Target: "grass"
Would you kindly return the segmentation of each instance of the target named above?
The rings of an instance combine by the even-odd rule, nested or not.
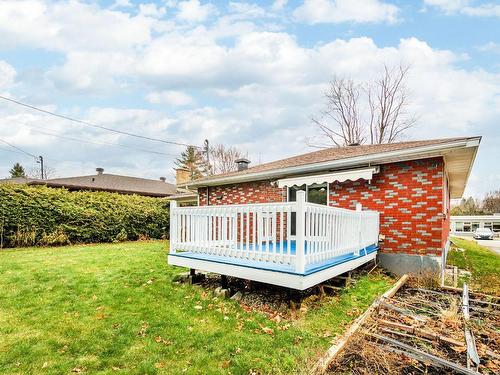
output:
[[[311,306],[296,320],[276,322],[257,312],[245,312],[235,301],[218,299],[198,286],[172,283],[172,278],[183,270],[166,265],[167,247],[163,241],[6,250],[0,252],[0,374],[54,374],[71,373],[114,374],[118,373],[135,374],[185,373],[192,374],[247,374],[253,371],[260,373],[303,373],[329,345],[334,335],[338,333],[379,295],[389,287],[391,280],[381,275],[363,276],[354,286],[337,296],[325,298]]]
[[[448,264],[455,266],[463,270],[469,271],[471,275],[467,281],[474,290],[481,291],[485,293],[500,294],[500,256],[487,248],[480,245],[474,241],[458,238],[452,238],[454,245],[448,256]]]

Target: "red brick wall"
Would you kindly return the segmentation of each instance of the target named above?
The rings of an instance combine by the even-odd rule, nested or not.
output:
[[[273,186],[269,180],[251,182],[211,187],[209,195],[210,199],[210,205],[244,204],[277,202],[286,201],[286,190]],[[207,204],[207,188],[198,189],[200,207]]]
[[[364,208],[379,211],[381,216],[381,224],[380,231],[386,238],[380,249],[388,253],[404,253],[440,256],[441,250],[448,235],[449,227],[449,215],[443,215],[450,207],[443,208],[444,187],[444,163],[442,158],[434,158],[381,165],[380,173],[375,175],[370,184],[364,180],[330,184],[329,203],[332,206],[355,209],[356,203],[361,203]],[[280,189],[267,180],[245,183],[210,187],[210,205],[277,202],[286,200],[286,189]],[[200,205],[207,205],[207,188],[199,188]]]
[[[386,236],[381,251],[389,253],[403,253],[440,256],[443,243],[443,234],[447,230],[443,213],[443,184],[444,164],[442,158],[434,158],[414,161],[395,163],[380,166],[380,173],[375,175],[370,184],[363,180],[330,185],[330,205],[353,209],[357,203],[361,203],[364,208],[379,211],[381,222],[380,233]]]

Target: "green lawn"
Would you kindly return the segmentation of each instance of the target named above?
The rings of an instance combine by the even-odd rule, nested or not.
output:
[[[467,281],[474,290],[481,291],[485,293],[500,294],[500,256],[487,248],[479,245],[473,241],[454,237],[452,241],[454,245],[448,255],[448,264],[456,266],[460,269],[470,271],[471,277]],[[464,249],[464,251],[460,251],[459,248]]]
[[[182,270],[168,266],[166,262],[167,249],[164,242],[146,242],[6,250],[0,251],[0,374],[43,374],[98,373],[102,374],[211,373],[248,374],[252,369],[262,373],[301,373],[329,346],[335,332],[339,332],[380,294],[388,288],[391,280],[379,275],[362,277],[355,286],[336,297],[328,297],[318,302],[298,319],[276,323],[261,313],[245,312],[235,301],[218,299],[199,286],[172,283],[173,276]]]

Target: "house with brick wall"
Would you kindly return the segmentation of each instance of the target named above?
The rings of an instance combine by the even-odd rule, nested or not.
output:
[[[185,182],[182,187],[198,192],[198,205],[191,213],[179,211],[179,216],[173,219],[173,242],[180,252],[169,255],[170,263],[252,279],[252,272],[244,272],[244,267],[274,272],[292,272],[298,281],[292,287],[302,289],[319,280],[377,257],[382,265],[397,274],[427,270],[438,270],[441,266],[450,228],[450,199],[462,197],[480,143],[481,137],[462,137],[372,145],[357,145],[324,149],[252,167],[246,159],[238,159],[238,171]],[[255,280],[273,283],[277,275],[267,274]],[[239,268],[230,273],[227,268],[236,264]],[[338,263],[340,257],[346,257],[346,261]]]

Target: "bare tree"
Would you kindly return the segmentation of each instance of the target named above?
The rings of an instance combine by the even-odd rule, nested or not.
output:
[[[313,122],[318,126],[322,135],[328,139],[328,142],[338,146],[355,143],[363,143],[364,139],[359,112],[359,106],[360,86],[355,84],[353,80],[335,78],[330,84],[329,88],[325,95],[327,103],[327,108],[322,112],[323,118],[327,118],[327,122],[313,118]],[[333,126],[328,124],[333,121]]]
[[[237,165],[235,164],[235,160],[247,156],[247,154],[238,149],[234,147],[228,147],[222,144],[218,144],[209,148],[209,152],[210,156],[210,174],[216,174],[225,173],[237,170]]]
[[[396,68],[389,68],[385,65],[383,75],[378,79],[372,82],[357,83],[350,79],[334,78],[330,83],[329,89],[325,92],[326,108],[322,113],[321,119],[312,118],[319,129],[320,137],[327,141],[320,144],[311,144],[317,147],[332,146],[342,146],[351,144],[368,142],[372,144],[391,143],[401,139],[405,132],[416,123],[415,117],[406,113],[409,104],[407,90],[405,83],[409,67],[400,65]]]
[[[392,143],[400,139],[405,132],[415,124],[417,118],[413,115],[409,115],[406,111],[409,104],[407,90],[405,83],[409,67],[400,65],[396,68],[390,69],[384,65],[384,75],[372,85],[367,86],[365,90],[367,94],[370,112],[369,127],[371,144]]]
[[[44,164],[44,170],[43,175],[44,173],[44,179],[48,179],[55,178],[56,176],[56,169],[46,164]],[[39,166],[36,167],[28,168],[27,175],[28,176],[32,178],[36,178],[40,179],[41,177],[41,170]]]

